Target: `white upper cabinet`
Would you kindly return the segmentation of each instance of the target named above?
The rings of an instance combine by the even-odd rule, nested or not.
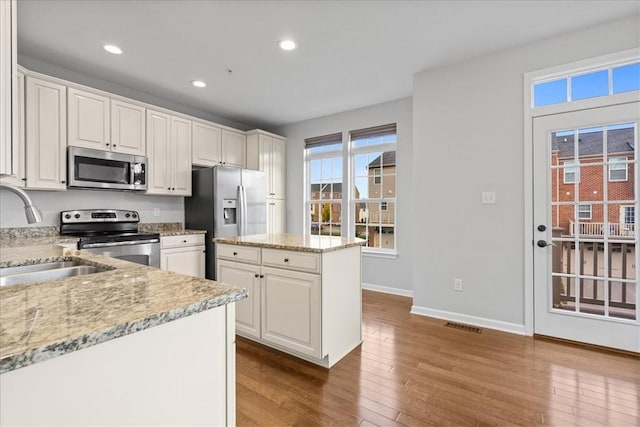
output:
[[[26,187],[30,189],[55,190],[66,190],[66,148],[67,142],[66,109],[66,86],[45,80],[27,77],[26,82]]]
[[[172,188],[172,195],[191,196],[192,178],[191,171],[192,167],[191,154],[192,145],[191,136],[191,121],[186,119],[171,116],[171,129],[172,135],[170,147],[172,153],[169,164],[172,169],[172,177],[173,181]]]
[[[109,150],[110,142],[110,111],[109,98],[104,96],[80,90],[69,86],[67,93],[68,97],[67,103],[68,111],[68,145],[104,150]]]
[[[147,194],[158,194],[184,196],[191,196],[191,121],[161,112],[147,109],[147,142],[146,146],[148,159],[148,187]]]
[[[146,115],[147,139],[146,150],[148,159],[147,172],[148,187],[147,194],[170,194],[171,190],[171,183],[169,167],[170,115],[152,110],[147,110]]]
[[[68,87],[68,145],[138,155],[145,155],[145,108],[135,104],[117,99],[112,99],[107,96],[73,87]]]
[[[244,133],[223,129],[222,132],[222,163],[228,165],[240,167],[245,167],[246,163],[246,154],[247,138]]]
[[[193,153],[192,160],[194,165],[203,166],[214,166],[220,164],[241,167],[245,167],[246,137],[244,133],[214,126],[206,123],[193,121]]]
[[[145,108],[141,106],[120,100],[111,99],[111,151],[122,153],[137,155],[146,155],[145,142],[145,137],[146,133],[145,124]]]
[[[192,161],[194,165],[205,166],[214,166],[222,162],[221,153],[221,129],[211,125],[194,121],[192,125],[193,134],[192,149]]]
[[[11,162],[10,167],[7,171],[8,176],[2,177],[1,181],[20,187],[25,187],[26,182],[25,163],[26,159],[25,154],[26,150],[25,145],[25,75],[18,71],[17,78],[17,98],[13,112],[14,124],[13,135],[13,141],[11,145],[11,151],[10,156]]]
[[[16,42],[16,1],[0,1],[0,174],[14,175],[12,155],[16,138],[16,120],[14,116],[14,111],[17,107],[17,98],[16,61],[17,57]]]
[[[256,130],[248,133],[247,140],[247,167],[251,169],[260,170],[265,172],[267,176],[267,198],[272,198],[285,199],[285,185],[286,139],[262,131]]]

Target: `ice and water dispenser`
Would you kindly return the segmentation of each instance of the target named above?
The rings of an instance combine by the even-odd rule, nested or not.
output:
[[[236,217],[237,219],[237,211],[236,207],[237,199],[223,199],[223,225],[237,225]]]

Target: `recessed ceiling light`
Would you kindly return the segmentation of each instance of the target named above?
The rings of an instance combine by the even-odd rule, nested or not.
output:
[[[114,45],[108,44],[103,46],[106,51],[113,54],[122,54],[123,51],[118,47]]]
[[[202,81],[198,80],[195,80],[191,82],[193,86],[201,88],[206,87],[206,83]]]
[[[281,49],[287,51],[294,50],[297,46],[295,42],[291,40],[283,40],[278,42],[278,44]]]

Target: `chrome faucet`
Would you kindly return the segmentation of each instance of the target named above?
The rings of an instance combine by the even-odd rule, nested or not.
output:
[[[34,206],[32,201],[27,193],[19,187],[0,181],[0,189],[5,189],[10,191],[18,195],[22,200],[24,204],[25,208],[25,213],[28,224],[38,223],[42,221],[42,215],[36,206]],[[8,175],[0,175],[0,179],[1,178]]]

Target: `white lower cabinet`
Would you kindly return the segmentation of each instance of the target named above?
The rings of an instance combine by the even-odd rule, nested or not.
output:
[[[236,303],[236,334],[278,349],[329,368],[361,342],[361,296],[360,247],[355,247],[325,253],[252,247],[216,243],[217,281],[242,287],[248,290],[248,298]]]
[[[260,278],[261,270],[260,266],[220,260],[217,264],[217,280],[221,283],[228,283],[248,289],[248,298],[241,300],[236,303],[236,330],[246,336],[260,338],[261,334],[261,322],[260,315],[261,311],[260,300],[261,280]]]
[[[161,237],[160,268],[166,270],[201,278],[205,278],[205,267],[206,259],[205,254],[204,235],[178,235],[176,236],[165,236]]]
[[[263,340],[314,357],[321,358],[320,333],[321,329],[320,314],[320,275],[304,273],[266,267],[262,267],[261,310],[261,335]]]
[[[185,426],[189,425],[236,426],[235,383],[235,367],[234,302],[127,335],[90,347],[5,373],[0,376],[0,425],[57,425],[64,426],[113,425],[142,425]]]

